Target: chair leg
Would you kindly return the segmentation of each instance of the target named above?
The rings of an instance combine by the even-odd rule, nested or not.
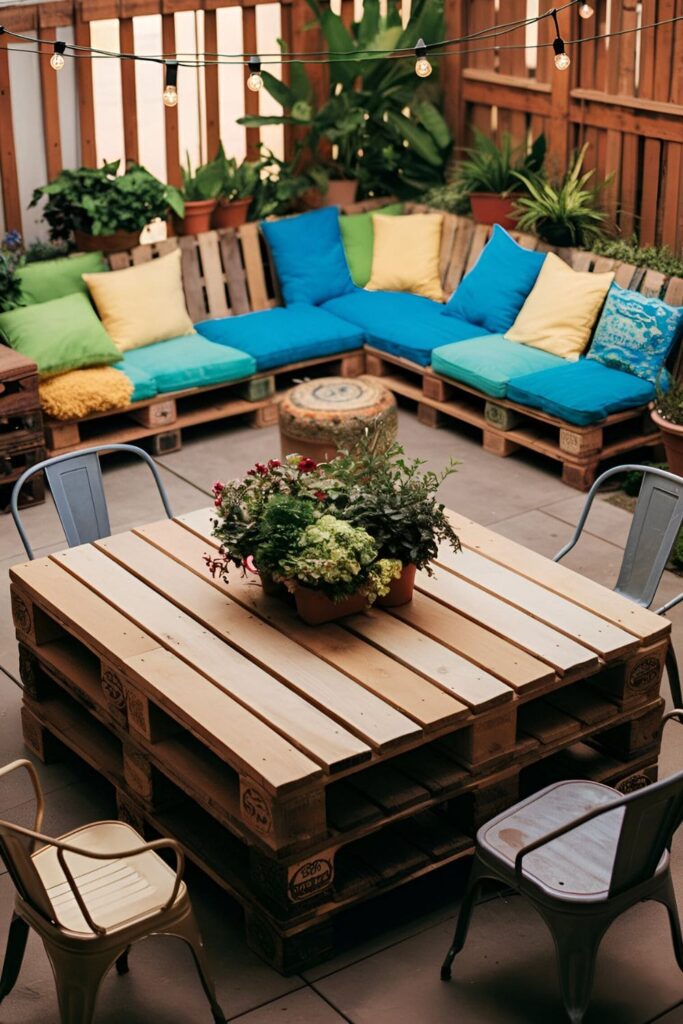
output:
[[[116,969],[118,976],[126,975],[129,971],[128,956],[131,948],[129,945],[116,961]]]
[[[546,911],[543,915],[552,932],[556,950],[560,984],[565,1008],[572,1024],[581,1024],[588,1007],[593,985],[596,958],[599,946],[607,926],[604,921],[585,917],[579,920],[564,914],[549,915]]]
[[[9,930],[5,957],[0,978],[0,1003],[11,992],[17,980],[25,952],[29,929],[28,925],[18,914],[13,914]]]
[[[674,708],[681,708],[683,705],[683,698],[681,690],[681,684],[676,655],[672,639],[670,637],[666,657],[666,669]]]
[[[95,954],[73,957],[44,940],[46,951],[52,965],[55,978],[60,1014],[61,1024],[92,1024],[99,989],[104,976],[112,965],[111,953],[105,957]]]
[[[679,967],[683,972],[683,936],[673,883],[670,874],[667,878],[661,893],[657,898],[666,908],[668,913],[673,945],[676,958]]]
[[[451,977],[451,969],[454,958],[462,949],[465,943],[474,906],[483,874],[479,860],[475,855],[460,910],[452,943],[441,966],[440,976],[442,981],[449,981]]]
[[[193,911],[190,906],[187,914],[169,930],[164,929],[164,933],[173,935],[181,939],[189,946],[192,953],[199,978],[210,1005],[215,1024],[226,1024],[226,1017],[218,1002],[203,944],[200,931]]]

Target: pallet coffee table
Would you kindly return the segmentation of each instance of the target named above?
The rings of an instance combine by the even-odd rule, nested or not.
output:
[[[340,911],[470,854],[477,825],[529,792],[561,777],[592,777],[628,790],[656,778],[663,704],[659,691],[671,623],[575,573],[453,513],[464,551],[456,555],[444,551],[434,578],[420,574],[413,603],[317,627],[305,626],[286,603],[265,596],[258,585],[235,574],[229,585],[210,579],[202,556],[214,549],[208,509],[16,566],[11,571],[13,608],[25,691],[22,712],[25,743],[42,760],[57,756],[67,746],[115,787],[120,814],[143,830],[176,836],[196,863],[244,905],[249,944],[284,973],[301,970],[334,951],[334,925]]]

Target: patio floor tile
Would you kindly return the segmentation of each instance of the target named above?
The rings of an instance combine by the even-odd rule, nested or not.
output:
[[[339,1024],[348,1019],[342,1016],[319,995],[310,988],[304,988],[237,1018],[231,1018],[241,1024],[289,1024]]]

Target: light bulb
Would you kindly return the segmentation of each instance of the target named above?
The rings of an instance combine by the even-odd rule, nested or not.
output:
[[[65,65],[65,60],[62,54],[56,52],[51,55],[50,61],[50,66],[56,71],[63,69]]]
[[[177,86],[167,84],[162,93],[163,104],[168,108],[173,108],[177,106],[178,100]]]
[[[588,3],[582,3],[579,8],[579,14],[581,18],[586,20],[591,18],[594,13],[593,7]]]
[[[555,55],[554,60],[555,67],[560,71],[564,71],[568,69],[571,63],[571,60],[569,56],[566,52],[562,52]]]
[[[253,72],[248,76],[247,83],[247,88],[253,92],[257,92],[261,90],[263,84],[263,80],[259,72]]]
[[[428,78],[432,73],[432,66],[426,57],[418,57],[415,66],[415,71],[419,78]]]

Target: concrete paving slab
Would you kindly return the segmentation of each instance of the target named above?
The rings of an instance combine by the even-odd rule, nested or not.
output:
[[[626,542],[632,519],[630,512],[613,504],[602,496],[598,496],[593,502],[584,531],[598,537],[623,549]],[[577,493],[574,498],[564,497],[558,501],[542,505],[542,511],[574,527],[578,521],[585,505],[586,495]]]
[[[655,1021],[652,1021],[651,1024],[683,1024],[683,1003],[661,1016],[658,1016]]]
[[[337,1012],[323,998],[310,988],[304,988],[262,1007],[256,1009],[242,1016],[230,1019],[244,1024],[291,1024],[340,1024],[348,1019]]]

